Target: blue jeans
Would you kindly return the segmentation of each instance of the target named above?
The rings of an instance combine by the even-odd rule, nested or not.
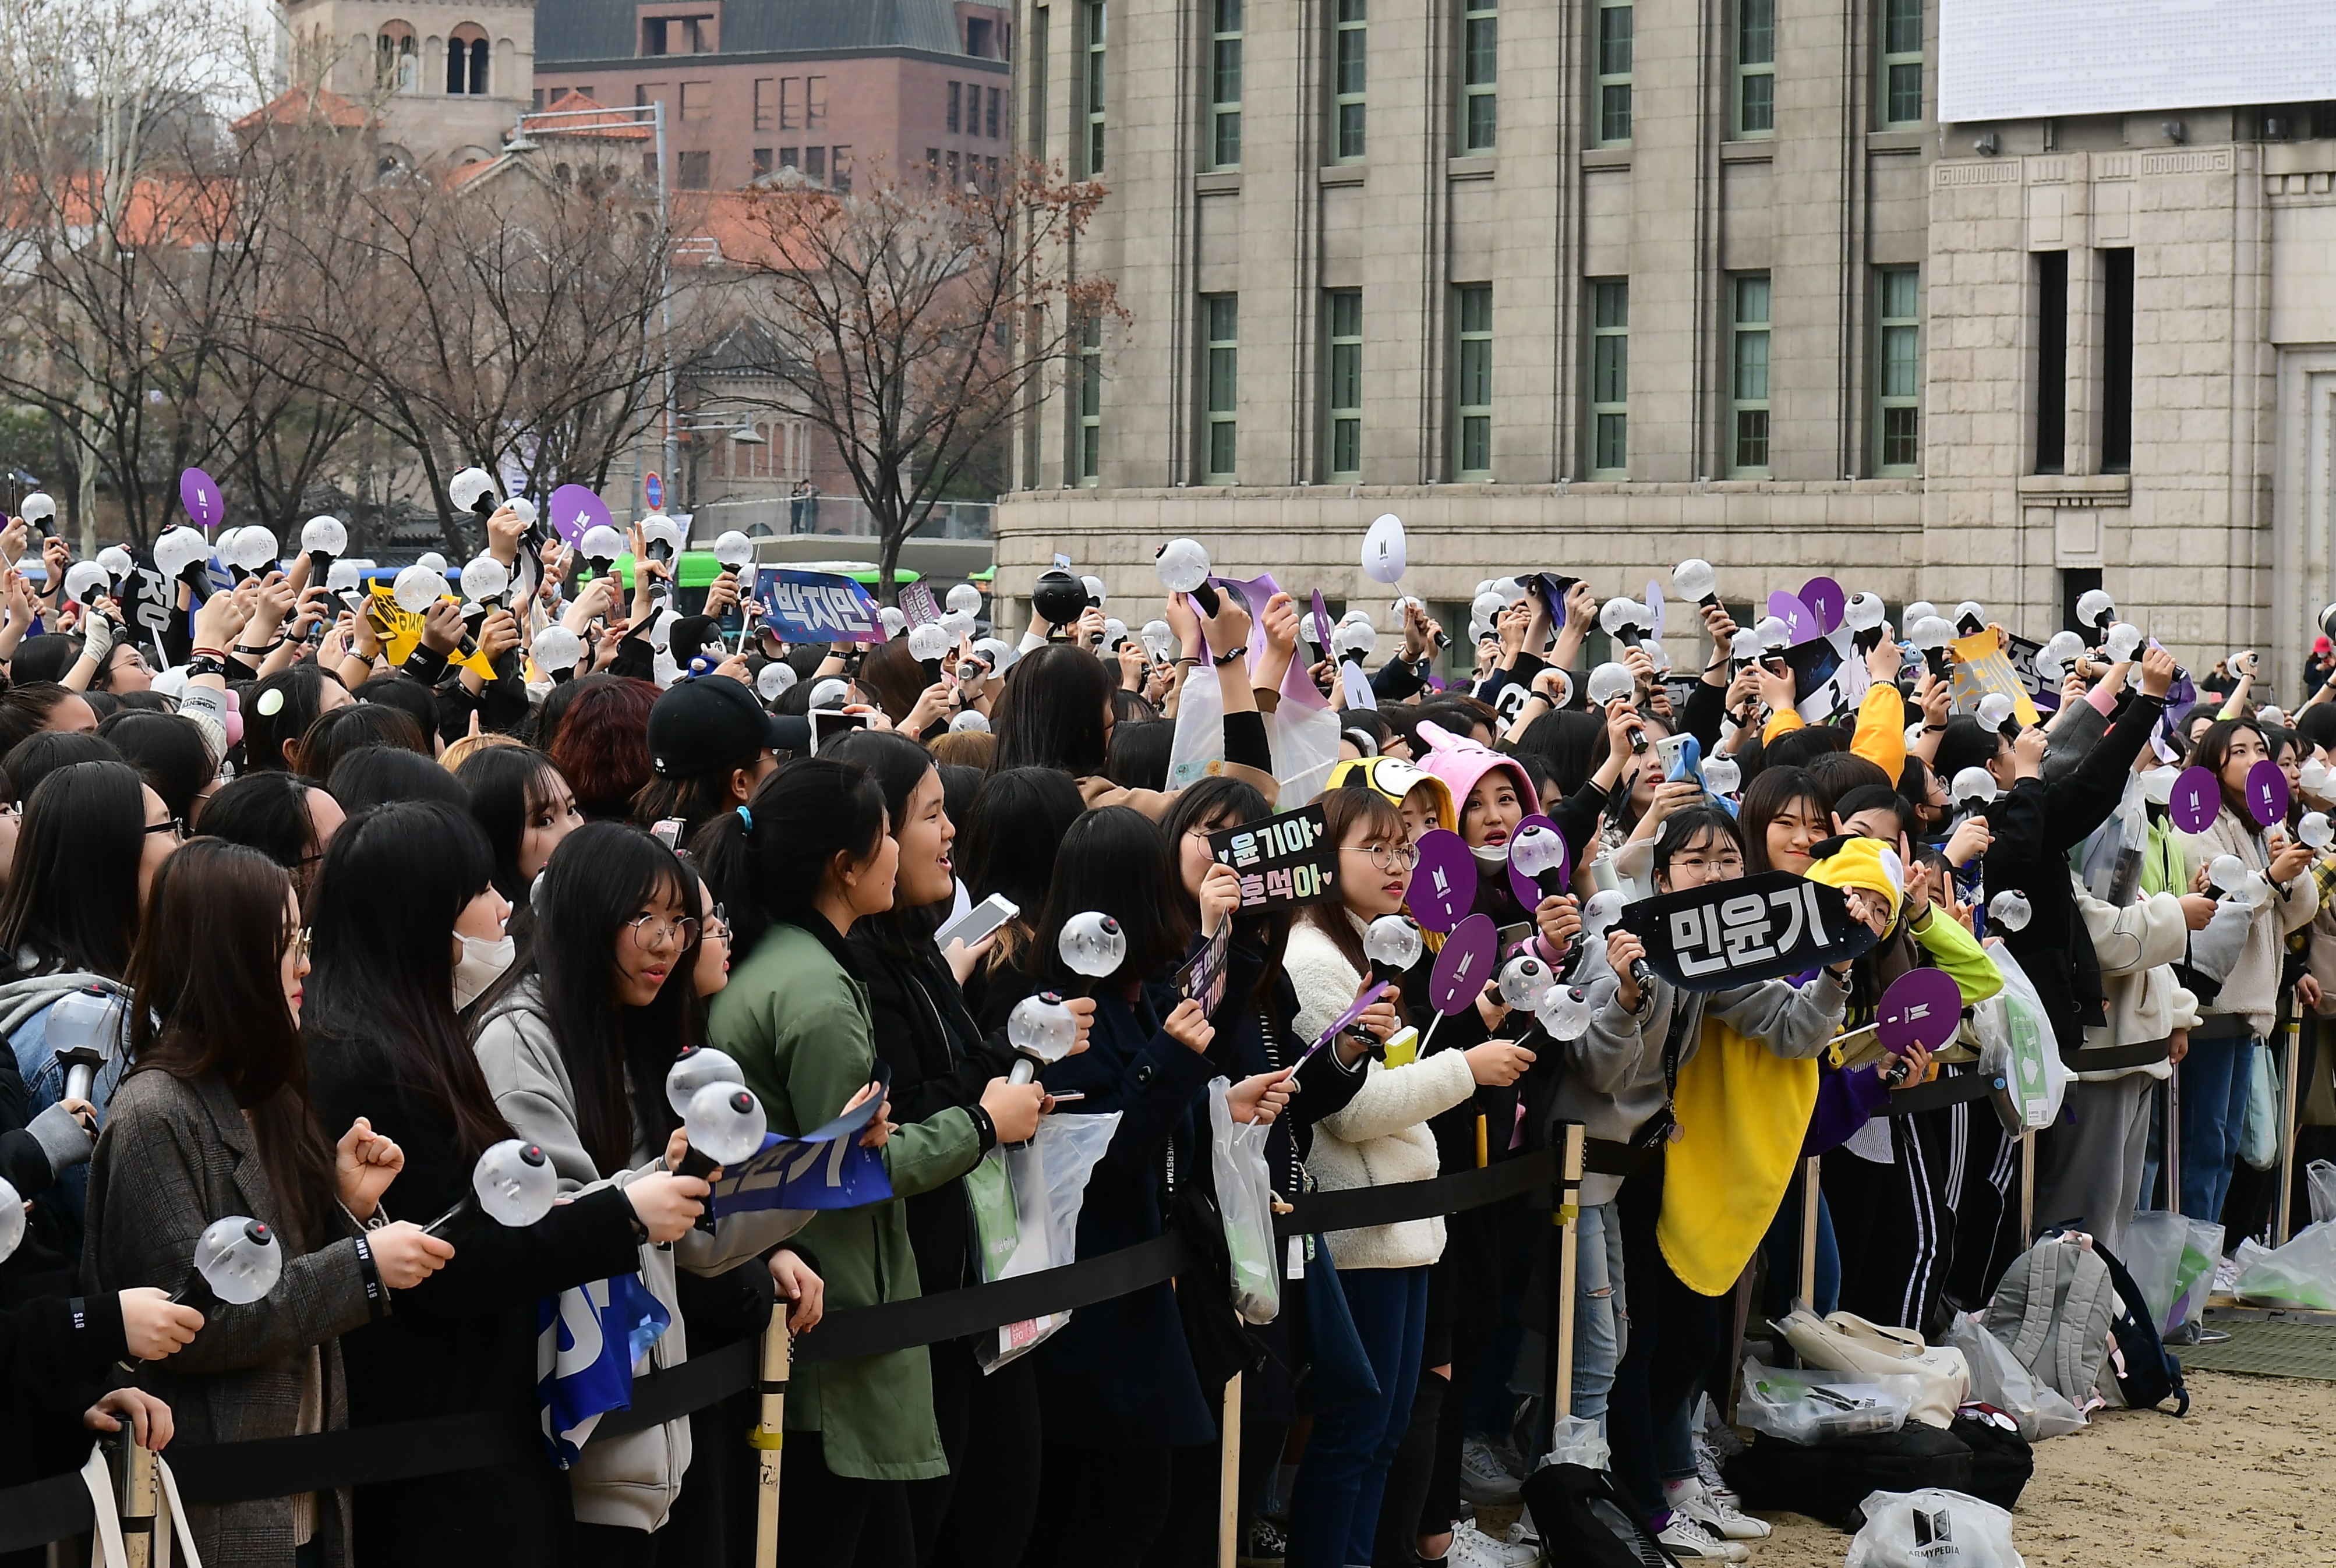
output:
[[[2219,1224],[2231,1180],[2244,1122],[2257,1040],[2246,1036],[2192,1040],[2185,1059],[2180,1063],[2180,1210],[2186,1217]]]
[[[1342,1270],[1339,1274],[1357,1331],[1380,1388],[1377,1398],[1318,1413],[1290,1499],[1287,1568],[1337,1568],[1371,1563],[1377,1523],[1387,1475],[1411,1422],[1426,1327],[1428,1268]]]
[[[1798,1290],[1802,1202],[1797,1185],[1788,1190],[1761,1245],[1768,1265],[1765,1308],[1772,1317],[1783,1317]],[[1820,1318],[1838,1309],[1841,1278],[1840,1256],[1828,1207],[1820,1191],[1813,1309]]]
[[[1623,1349],[1622,1334],[1624,1273],[1620,1226],[1611,1200],[1607,1205],[1582,1207],[1577,1221],[1578,1250],[1575,1318],[1575,1348],[1571,1415],[1598,1423],[1602,1436],[1610,1397]]]

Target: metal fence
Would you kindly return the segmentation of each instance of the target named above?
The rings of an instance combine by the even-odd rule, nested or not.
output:
[[[753,537],[820,536],[874,537],[879,531],[867,505],[857,497],[824,495],[814,498],[782,498],[711,502],[694,508],[693,536],[706,539],[734,528]],[[926,521],[910,535],[912,538],[986,541],[992,537],[994,503],[960,501],[937,503]]]

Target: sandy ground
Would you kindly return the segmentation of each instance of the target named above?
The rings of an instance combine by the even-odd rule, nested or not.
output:
[[[2030,1568],[2254,1568],[2336,1564],[2336,1510],[2329,1506],[2336,1485],[2336,1382],[2247,1377],[2198,1370],[2186,1375],[2194,1403],[2185,1420],[2156,1412],[2099,1411],[2087,1430],[2038,1446],[2036,1473],[2015,1512],[2016,1543]],[[1756,1549],[1752,1568],[1840,1568],[1852,1536],[1797,1515],[1777,1515],[1776,1534]]]

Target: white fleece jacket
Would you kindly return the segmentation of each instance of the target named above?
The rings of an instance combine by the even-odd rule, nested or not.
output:
[[[2248,1032],[2259,1039],[2268,1036],[2275,1021],[2286,934],[2309,923],[2319,907],[2318,886],[2308,869],[2284,885],[2274,885],[2273,896],[2253,916],[2242,953],[2213,1002],[2200,1005],[2205,1023],[2229,1022],[2223,1015],[2242,1015]],[[2269,857],[2263,838],[2252,823],[2243,823],[2225,805],[2203,835],[2175,835],[2191,877],[2220,854],[2232,854],[2258,872],[2268,872]]]
[[[2101,972],[2109,1022],[2085,1030],[2086,1050],[2169,1040],[2173,1030],[2194,1027],[2199,1019],[2195,995],[2178,983],[2170,966],[2185,955],[2189,934],[2178,895],[2163,892],[2122,907],[2095,898],[2072,876],[2072,895],[2093,944]],[[2071,1062],[2080,1081],[2107,1081],[2138,1073],[2162,1080],[2171,1075],[2172,1064],[2165,1060],[2142,1066],[2095,1070],[2084,1070],[2084,1050]]]
[[[1306,1165],[1319,1190],[1334,1191],[1433,1179],[1438,1173],[1438,1150],[1426,1119],[1467,1099],[1475,1087],[1465,1051],[1445,1050],[1393,1070],[1371,1060],[1365,1083],[1344,1108],[1317,1123]],[[1310,1042],[1354,1002],[1361,977],[1327,934],[1309,924],[1299,924],[1290,932],[1283,963],[1299,1002],[1297,1023],[1299,1038]],[[1424,1267],[1439,1260],[1445,1238],[1444,1220],[1432,1217],[1327,1234],[1335,1265],[1340,1269]]]

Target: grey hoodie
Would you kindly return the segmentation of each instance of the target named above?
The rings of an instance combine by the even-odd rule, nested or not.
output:
[[[519,1137],[540,1146],[551,1161],[564,1195],[618,1186],[663,1171],[663,1139],[634,1128],[633,1169],[603,1175],[595,1168],[578,1132],[575,1093],[549,1021],[542,1011],[539,980],[530,975],[490,1006],[476,1026],[473,1048],[500,1109]],[[688,1421],[683,1418],[644,1431],[589,1442],[570,1474],[576,1516],[580,1522],[655,1531],[667,1521],[692,1456]],[[675,1286],[676,1263],[698,1274],[717,1274],[785,1241],[813,1217],[809,1211],[781,1210],[735,1215],[721,1221],[712,1234],[695,1229],[669,1247],[645,1244],[639,1248],[641,1279],[671,1316],[671,1325],[647,1354],[653,1370],[667,1370],[687,1360],[686,1337]]]
[[[1682,1065],[1696,1054],[1705,1017],[1716,1019],[1783,1059],[1813,1059],[1831,1042],[1843,1017],[1849,989],[1825,971],[1800,988],[1782,979],[1713,992],[1684,991],[1655,977],[1635,1014],[1623,1008],[1602,942],[1590,944],[1575,982],[1591,1002],[1592,1019],[1586,1034],[1565,1047],[1565,1068],[1552,1102],[1551,1123],[1581,1120],[1589,1137],[1622,1143],[1664,1107],[1668,1096],[1662,1053],[1676,1010],[1684,1009],[1679,1057]],[[1588,1206],[1611,1201],[1623,1178],[1594,1172],[1584,1176],[1582,1203]]]

